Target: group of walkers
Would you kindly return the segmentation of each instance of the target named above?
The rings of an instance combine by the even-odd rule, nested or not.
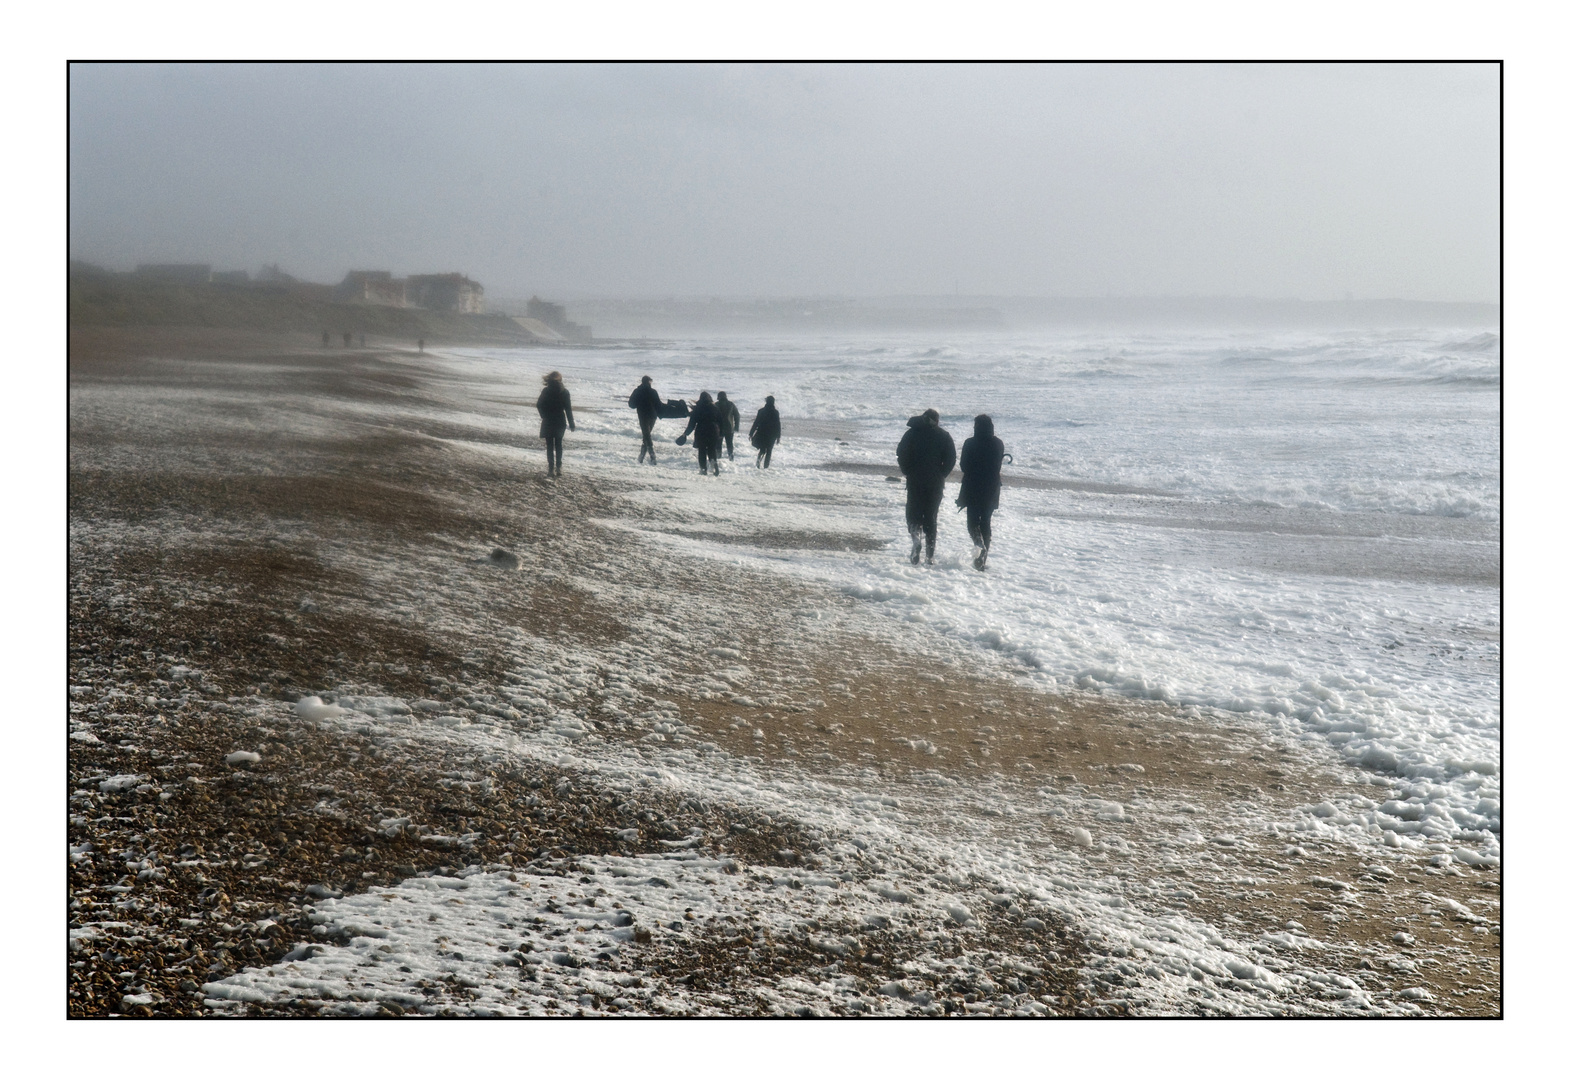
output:
[[[722,443],[728,460],[734,461],[734,437],[741,420],[740,412],[724,391],[718,393],[717,400],[704,390],[694,407],[686,414],[687,428],[675,441],[679,445],[685,445],[687,438],[692,436],[702,474],[719,476],[719,454]],[[653,386],[651,377],[645,375],[629,397],[628,406],[637,410],[642,437],[639,463],[657,464],[652,437],[653,426],[666,406]],[[756,463],[759,468],[769,468],[773,447],[781,438],[780,418],[771,395],[756,415],[748,435],[758,455]],[[680,418],[680,413],[673,413],[671,418]]]
[[[966,510],[968,531],[974,547],[972,565],[976,570],[985,570],[992,540],[991,517],[999,505],[1002,467],[1007,456],[989,415],[975,416],[974,432],[957,456],[952,436],[940,425],[937,410],[929,409],[910,419],[896,452],[899,467],[906,480],[906,522],[912,545],[909,558],[912,565],[920,564],[924,547],[926,564],[933,564],[938,518],[947,478],[957,463],[963,473],[956,505]],[[715,399],[705,390],[687,415],[687,429],[674,441],[681,446],[692,436],[702,474],[719,476],[722,444],[728,460],[734,461],[734,436],[741,421],[740,412],[724,391]],[[570,396],[558,371],[547,374],[536,406],[541,417],[540,435],[546,445],[548,476],[560,476],[563,434],[575,429]],[[636,409],[642,436],[639,463],[657,464],[652,435],[655,423],[663,414],[677,419],[683,414],[667,411],[649,376],[645,375],[628,398],[628,407]],[[769,467],[773,448],[781,439],[780,416],[770,395],[755,417],[749,432],[760,469]]]
[[[734,438],[742,416],[723,390],[716,399],[704,390],[690,412],[667,414],[676,419],[684,415],[689,421],[685,432],[674,441],[683,446],[690,435],[693,439],[702,474],[719,476],[719,452],[723,443],[728,460],[734,461]],[[541,420],[540,437],[545,441],[549,476],[561,476],[562,439],[566,431],[575,429],[570,395],[558,370],[543,376],[544,386],[536,404]],[[655,423],[667,407],[653,386],[651,377],[646,374],[628,398],[628,406],[637,411],[642,439],[638,463],[658,464],[652,435]],[[757,466],[768,469],[774,447],[781,439],[781,424],[774,397],[768,395],[749,429],[750,440],[757,453]]]

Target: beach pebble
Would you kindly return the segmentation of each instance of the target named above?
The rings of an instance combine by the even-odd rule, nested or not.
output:
[[[133,774],[123,774],[110,777],[99,784],[100,791],[104,793],[119,793],[136,787],[149,779],[145,775]]]
[[[487,560],[493,565],[508,570],[517,570],[521,565],[518,556],[504,548],[498,547],[493,549]]]

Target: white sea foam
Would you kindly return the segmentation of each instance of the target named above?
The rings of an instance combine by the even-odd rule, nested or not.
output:
[[[934,642],[1001,655],[1044,686],[1088,689],[1254,715],[1288,735],[1329,748],[1408,809],[1393,815],[1385,797],[1320,820],[1394,844],[1405,838],[1446,839],[1491,859],[1499,853],[1498,340],[1492,333],[1410,332],[1380,334],[1078,338],[1050,341],[711,342],[593,352],[462,352],[464,374],[527,387],[548,366],[566,371],[580,416],[566,459],[642,485],[640,498],[720,533],[795,528],[860,533],[891,542],[886,552],[772,551],[661,537],[684,552],[717,556],[833,584],[890,617],[928,628]],[[1005,488],[989,572],[974,574],[961,514],[944,513],[936,568],[911,567],[903,559],[902,488],[875,475],[814,465],[889,466],[907,415],[934,405],[962,442],[971,413],[989,411],[1015,460],[1005,473],[1037,486]],[[767,392],[777,396],[785,437],[768,472],[756,470],[744,445],[721,481],[696,476],[691,451],[668,445],[679,426],[662,424],[662,466],[635,466],[636,425],[624,397],[646,371],[666,397],[726,389],[748,419]]]

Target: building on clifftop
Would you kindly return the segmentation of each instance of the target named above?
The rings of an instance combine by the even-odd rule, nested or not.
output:
[[[335,291],[335,299],[339,302],[403,308],[409,306],[406,283],[404,279],[394,279],[390,271],[350,270]]]
[[[406,294],[411,305],[429,310],[454,312],[462,314],[481,314],[484,310],[484,289],[480,284],[457,272],[442,274],[412,275],[407,279]]]

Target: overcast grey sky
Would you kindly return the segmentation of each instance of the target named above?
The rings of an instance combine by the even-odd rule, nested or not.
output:
[[[1499,265],[1499,85],[1497,67],[1479,66],[528,66],[72,66],[70,76],[70,254],[123,270],[140,261],[197,261],[253,270],[268,261],[309,280],[336,281],[350,268],[468,272],[493,296],[824,295],[954,293],[1057,296],[1160,295],[1497,300]]]

